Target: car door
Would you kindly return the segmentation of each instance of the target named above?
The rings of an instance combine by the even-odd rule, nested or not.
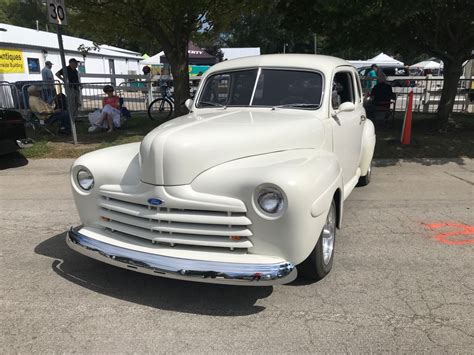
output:
[[[354,69],[341,67],[337,69],[334,74],[332,80],[332,91],[330,109],[329,109],[331,118],[333,135],[333,150],[338,157],[342,170],[343,179],[345,187],[350,182],[355,184],[354,180],[358,169],[361,151],[361,141],[363,128],[365,120],[365,112],[362,103],[362,96],[356,80]],[[354,111],[338,112],[340,105],[346,102],[352,102],[354,105]]]

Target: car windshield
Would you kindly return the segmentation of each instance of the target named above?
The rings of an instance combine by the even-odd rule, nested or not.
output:
[[[302,109],[316,109],[320,107],[322,96],[322,77],[320,73],[308,71],[273,69],[253,69],[218,73],[210,76],[206,81],[196,107],[220,107],[245,106]]]

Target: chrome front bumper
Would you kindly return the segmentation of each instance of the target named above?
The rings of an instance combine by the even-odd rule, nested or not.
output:
[[[265,286],[288,283],[294,280],[297,275],[296,267],[288,262],[269,264],[258,264],[217,262],[202,260],[195,260],[163,256],[120,247],[99,241],[80,233],[72,227],[67,234],[66,241],[70,248],[82,254],[106,263],[123,268],[152,275],[185,280],[201,282],[224,284]]]

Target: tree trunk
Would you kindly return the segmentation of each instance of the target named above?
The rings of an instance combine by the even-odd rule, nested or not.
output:
[[[447,60],[444,61],[444,79],[442,92],[438,108],[438,118],[440,122],[441,127],[446,127],[448,123],[450,116],[452,112],[457,90],[459,79],[462,74],[462,59],[457,59],[453,61]]]
[[[189,92],[190,92],[189,79],[188,64],[187,41],[186,43],[178,48],[174,47],[165,52],[171,67],[171,71],[173,78],[174,87],[175,113],[175,117],[188,113],[183,103],[190,97]]]

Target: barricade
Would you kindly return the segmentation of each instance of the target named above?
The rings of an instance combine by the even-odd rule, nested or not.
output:
[[[444,82],[443,77],[434,77],[430,76],[424,77],[396,77],[388,77],[387,82],[391,85],[396,96],[395,110],[401,112],[406,110],[409,92],[413,90],[413,112],[437,113]],[[472,79],[459,79],[458,88],[453,107],[453,112],[469,112],[469,105],[472,105],[470,98],[472,94],[471,83]],[[361,78],[362,87],[368,92],[369,79]]]

